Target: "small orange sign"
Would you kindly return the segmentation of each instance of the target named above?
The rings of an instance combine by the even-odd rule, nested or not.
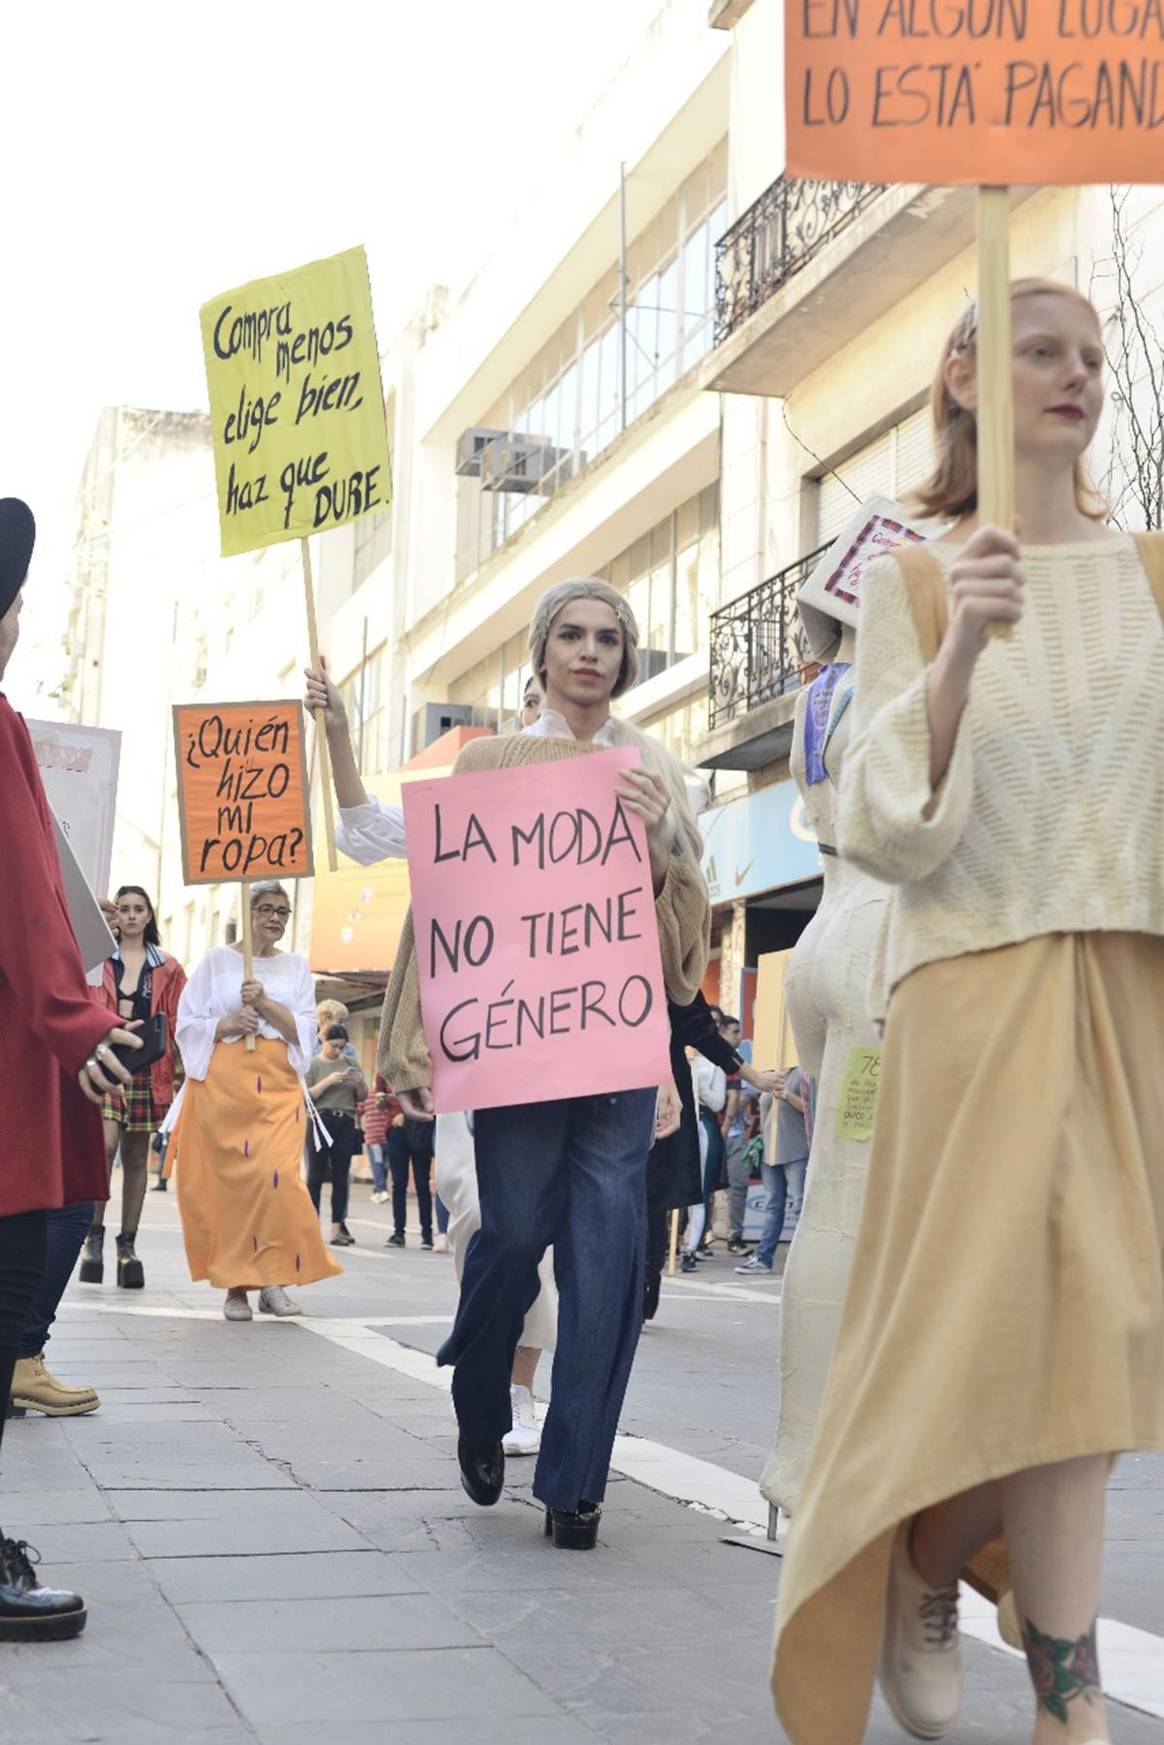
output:
[[[178,792],[186,884],[253,881],[273,877],[310,877],[313,871],[303,710],[298,702],[266,702],[176,705],[173,710],[177,756]]]
[[[786,0],[785,87],[788,173],[793,176],[886,183],[1068,184],[1164,181],[1164,0]]]

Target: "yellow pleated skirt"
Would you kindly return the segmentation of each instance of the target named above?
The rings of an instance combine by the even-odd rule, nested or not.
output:
[[[783,1563],[772,1680],[776,1711],[792,1745],[858,1745],[867,1721],[879,1652],[891,1542],[897,1526],[925,1507],[1013,1472],[1087,1455],[1164,1449],[1164,938],[1113,933],[1050,936],[921,968],[899,985],[890,1004],[864,1214],[814,1445]]]
[[[223,1289],[305,1284],[343,1272],[323,1243],[318,1218],[301,1176],[306,1110],[300,1081],[289,1061],[286,1043],[259,1037],[252,1053],[240,1042],[216,1045],[205,1080],[188,1080],[167,1151],[172,1162],[190,1276]]]

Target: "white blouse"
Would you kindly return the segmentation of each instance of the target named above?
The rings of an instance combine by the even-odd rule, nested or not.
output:
[[[180,997],[176,1028],[176,1037],[187,1078],[206,1079],[216,1041],[215,1030],[219,1019],[241,1009],[240,989],[244,979],[243,954],[229,945],[211,949],[191,974]],[[317,1036],[317,1024],[314,979],[306,959],[298,954],[278,952],[271,956],[253,955],[253,973],[273,1000],[287,1008],[296,1020],[298,1043],[288,1045],[289,1062],[301,1078],[313,1054]],[[257,1034],[270,1040],[285,1040],[278,1030],[261,1019]],[[220,1040],[225,1047],[242,1040],[241,1036]]]

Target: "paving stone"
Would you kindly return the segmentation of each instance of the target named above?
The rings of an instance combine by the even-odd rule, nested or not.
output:
[[[292,1515],[278,1515],[262,1506],[267,1499],[260,1493],[254,1494],[255,1511],[248,1520],[189,1519],[132,1521],[123,1529],[139,1554],[145,1558],[224,1555],[241,1557],[269,1551],[274,1542],[284,1551],[346,1551],[363,1549],[367,1543],[348,1526],[304,1496],[298,1500],[309,1507],[297,1509]]]
[[[225,1685],[246,1719],[259,1729],[282,1725],[334,1727],[337,1702],[342,1701],[345,1721],[379,1721],[388,1709],[398,1723],[412,1718],[460,1720],[465,1726],[481,1715],[552,1716],[561,1713],[556,1703],[491,1647],[469,1649],[280,1654],[242,1654],[230,1652],[212,1657]]]
[[[177,1611],[201,1649],[213,1656],[225,1653],[333,1652],[375,1650],[432,1649],[481,1646],[482,1636],[449,1607],[427,1594],[396,1594],[380,1597],[321,1598],[314,1595],[250,1601],[238,1600],[184,1604]]]
[[[401,1722],[388,1717],[370,1722],[344,1723],[342,1745],[595,1745],[596,1734],[578,1719],[564,1715],[529,1717],[481,1714],[473,1718],[468,1734],[465,1720],[413,1718]],[[319,1745],[318,1727],[262,1728],[259,1745]]]
[[[172,1604],[219,1600],[226,1601],[273,1600],[304,1595],[323,1601],[333,1598],[419,1593],[419,1584],[394,1559],[374,1549],[356,1552],[281,1554],[261,1554],[249,1556],[191,1557],[150,1560],[149,1575]]]

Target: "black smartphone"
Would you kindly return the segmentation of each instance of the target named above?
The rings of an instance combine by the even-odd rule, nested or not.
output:
[[[168,1038],[168,1021],[165,1013],[157,1013],[144,1022],[135,1033],[141,1040],[141,1046],[138,1050],[125,1045],[114,1045],[111,1050],[115,1058],[133,1075],[147,1069],[165,1054]]]

